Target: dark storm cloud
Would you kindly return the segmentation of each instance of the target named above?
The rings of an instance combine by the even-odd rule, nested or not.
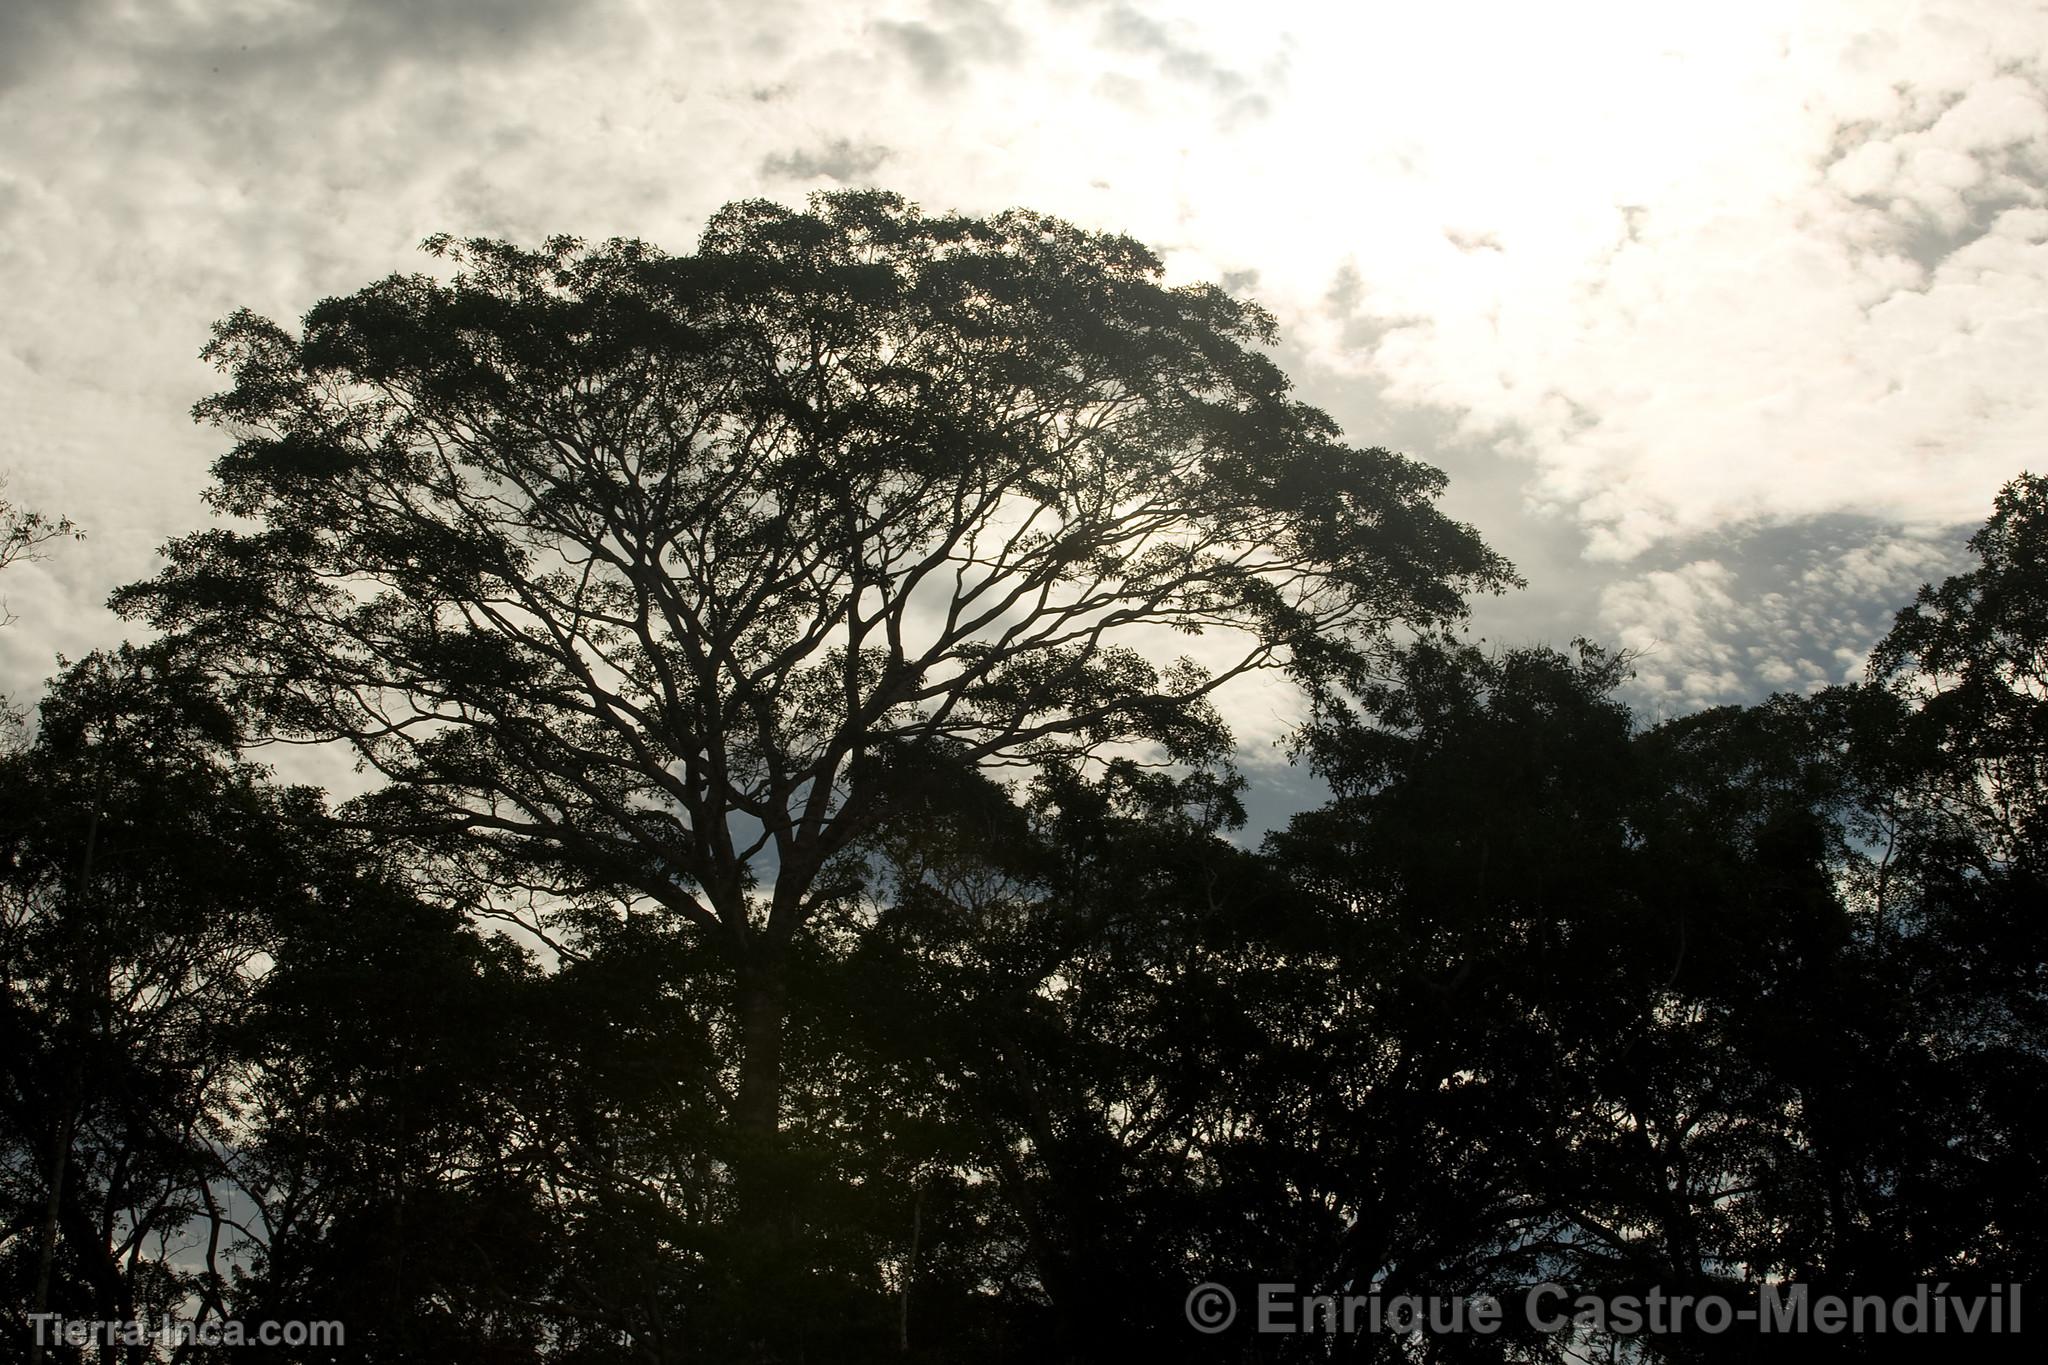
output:
[[[842,182],[849,182],[867,177],[892,156],[891,149],[874,143],[859,143],[841,136],[813,149],[799,149],[768,155],[760,165],[764,176],[803,180],[826,177]]]
[[[1005,19],[998,8],[981,0],[939,0],[931,9],[930,21],[879,21],[871,26],[874,34],[908,61],[925,87],[936,90],[956,87],[974,64],[1013,64],[1026,48],[1026,36]]]
[[[84,53],[128,57],[139,62],[138,76],[152,87],[184,86],[195,78],[243,77],[254,73],[288,82],[370,87],[395,67],[416,64],[442,68],[515,56],[542,40],[615,22],[624,8],[614,3],[572,8],[537,0],[480,0],[459,4],[421,4],[414,0],[355,0],[347,5],[299,7],[269,15],[150,11],[117,6],[105,0],[31,0],[0,6],[0,93],[38,73],[56,74]]]
[[[47,60],[50,51],[77,27],[77,16],[87,6],[67,4],[62,0],[19,0],[16,4],[0,5],[0,94],[23,80]]]

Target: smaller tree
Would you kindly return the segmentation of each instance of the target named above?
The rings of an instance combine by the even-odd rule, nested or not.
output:
[[[560,1174],[574,1154],[559,1118],[580,1078],[540,1041],[533,965],[507,938],[484,936],[454,908],[425,903],[354,839],[332,830],[308,851],[313,894],[279,908],[272,957],[234,1034],[244,1065],[236,1139],[225,1173],[235,1194],[233,1313],[241,1321],[340,1321],[347,1339],[329,1354],[248,1352],[251,1361],[537,1361],[544,1341],[573,1342],[581,1325],[570,1306],[600,1285],[575,1276],[575,1178]],[[621,1138],[632,1120],[615,1114],[608,1135]],[[602,1033],[609,1018],[585,1024]]]
[[[1871,1230],[1891,1257],[1919,1275],[1972,1267],[2024,1281],[2048,1263],[2048,1187],[2038,1158],[2048,1097],[2048,894],[2048,479],[2024,473],[1999,491],[1991,517],[1967,542],[1977,564],[1919,592],[1872,655],[1869,705],[1886,723],[1865,725],[1858,753],[1881,814],[1885,937],[1877,964],[1899,1016],[1892,1048],[1903,1061],[1885,1076],[1889,1105],[1910,1115],[1906,1144],[1872,1184],[1886,1192]]]
[[[35,510],[21,508],[4,497],[0,497],[0,570],[20,560],[38,557],[39,548],[48,542],[64,538],[83,539],[84,533],[67,518],[54,518]],[[5,480],[0,478],[0,490],[4,490]]]
[[[1938,587],[1925,585],[1872,655],[1871,677],[1915,703],[1917,729],[1940,778],[1937,794],[1949,818],[1949,835],[1982,850],[1984,873],[2010,868],[2048,876],[2048,478],[2024,473],[1999,491],[1991,518],[1968,541],[1979,566],[1948,578]]]
[[[41,512],[22,508],[0,495],[0,571],[21,560],[39,558],[40,548],[48,542],[67,537],[82,540],[85,533],[67,518],[53,518]],[[24,714],[11,703],[4,693],[0,693],[0,746],[11,747],[19,743]],[[7,610],[4,599],[0,599],[0,626],[12,624],[15,619]],[[5,480],[0,478],[0,491],[5,489]]]
[[[75,1317],[122,1321],[182,1310],[188,1294],[198,1294],[202,1313],[222,1314],[224,1280],[213,1268],[194,1274],[175,1266],[168,1244],[192,1221],[216,1212],[209,1189],[220,1171],[237,1068],[231,1030],[247,1005],[274,908],[298,890],[289,829],[304,794],[271,790],[232,755],[232,723],[201,683],[142,651],[89,656],[58,679],[42,704],[34,744],[0,761],[0,1154],[0,1215],[20,1234],[0,1244],[0,1273],[15,1301]]]

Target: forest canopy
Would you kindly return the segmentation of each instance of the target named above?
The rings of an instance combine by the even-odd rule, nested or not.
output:
[[[387,1361],[1323,1360],[1331,1339],[1191,1323],[1191,1287],[1288,1282],[1305,1294],[1744,1293],[1787,1282],[1850,1295],[2030,1282],[2044,1255],[2043,755],[2048,752],[2048,480],[2016,478],[1969,546],[1976,562],[1903,609],[1860,682],[1647,724],[1623,701],[1629,659],[1595,643],[1489,650],[1458,631],[1468,596],[1514,585],[1510,566],[1436,506],[1444,476],[1390,450],[1352,447],[1267,359],[1271,318],[1212,286],[1169,287],[1145,247],[1032,213],[940,218],[866,191],[725,208],[689,256],[634,243],[429,241],[448,266],[317,303],[297,330],[237,312],[207,347],[230,384],[197,410],[229,438],[209,498],[226,521],[168,544],[163,572],[115,595],[153,638],[80,660],[51,685],[32,737],[2,758],[0,1276],[13,1300],[78,1320],[341,1321],[345,1347],[240,1348],[235,1359]],[[1303,701],[1297,747],[1329,798],[1252,845],[1220,696],[1253,675],[1284,676]],[[1497,1336],[1362,1334],[1333,1343],[1357,1360],[1759,1359],[1754,1335],[1546,1333],[1521,1326]],[[279,783],[256,760],[276,742],[343,744],[377,781],[351,802]],[[21,1357],[93,1359],[8,1320]],[[1862,1359],[1887,1343],[1855,1335],[1790,1345]]]

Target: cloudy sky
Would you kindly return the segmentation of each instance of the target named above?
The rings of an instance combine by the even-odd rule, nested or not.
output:
[[[0,462],[13,500],[75,517],[91,535],[0,583],[18,623],[0,636],[0,690],[29,697],[53,661],[121,638],[101,603],[111,586],[151,571],[157,544],[206,520],[199,494],[221,439],[185,416],[216,379],[195,357],[211,321],[240,305],[291,320],[317,299],[420,264],[426,234],[638,236],[681,252],[722,202],[875,183],[939,211],[1028,206],[1151,242],[1177,279],[1209,279],[1257,297],[1281,317],[1284,367],[1363,444],[1389,444],[1450,471],[1449,506],[1519,564],[1531,589],[1479,607],[1477,631],[1505,644],[1593,637],[1642,651],[1636,699],[1654,716],[1850,677],[1898,604],[1949,568],[2002,481],[2048,462],[2048,7],[2016,0],[1499,4],[947,0],[556,4],[18,0],[0,8]]]

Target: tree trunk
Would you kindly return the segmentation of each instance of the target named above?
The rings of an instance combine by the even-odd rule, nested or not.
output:
[[[793,1204],[779,1121],[782,1089],[782,1048],[788,985],[775,964],[743,959],[737,980],[736,1023],[740,1044],[739,1081],[730,1117],[730,1157],[736,1202],[722,1274],[726,1280],[723,1304],[710,1317],[725,1320],[709,1330],[721,1340],[720,1358],[759,1365],[802,1357],[785,1349],[789,1331],[800,1323],[760,1313],[760,1305],[797,1300],[802,1270],[793,1217]]]
[[[32,1301],[32,1312],[38,1319],[47,1312],[58,1232],[65,1174],[69,1165],[78,1105],[74,1101],[67,1104],[54,1144]],[[31,1349],[31,1365],[40,1365],[46,1355],[44,1324],[38,1322],[36,1337]]]
[[[916,1274],[920,1246],[922,1211],[924,1196],[924,1180],[920,1177],[914,1191],[909,1243],[900,1285],[898,1311],[898,1354],[908,1355],[910,1350],[909,1324],[911,1291]]]
[[[788,988],[777,962],[755,960],[742,966],[737,1004],[741,1049],[740,1076],[733,1117],[736,1134],[735,1173],[738,1178],[741,1220],[748,1232],[770,1246],[777,1239],[786,1202],[785,1177],[781,1162],[779,1120],[782,1089],[782,1047]]]

